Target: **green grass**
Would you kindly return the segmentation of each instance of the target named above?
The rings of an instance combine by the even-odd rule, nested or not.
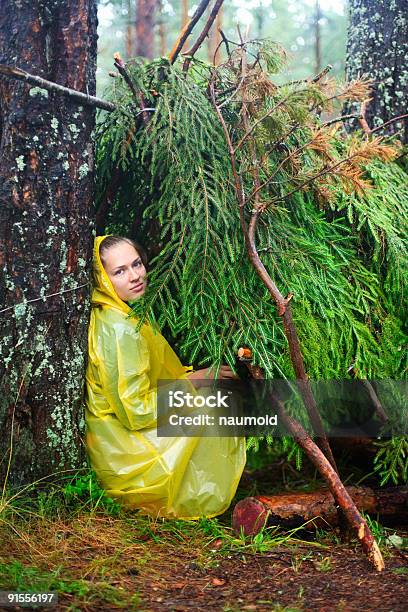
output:
[[[0,564],[0,589],[27,593],[50,592],[56,592],[59,596],[66,595],[71,595],[81,599],[82,603],[90,604],[98,601],[113,604],[119,608],[137,611],[141,596],[137,593],[131,596],[122,587],[115,587],[102,580],[92,582],[82,579],[69,578],[66,574],[62,565],[53,571],[46,571],[38,567],[24,564],[18,561]]]

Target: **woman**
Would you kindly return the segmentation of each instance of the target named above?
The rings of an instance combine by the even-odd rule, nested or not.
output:
[[[137,333],[135,319],[127,317],[132,310],[127,303],[142,296],[146,288],[146,271],[143,253],[136,243],[126,238],[115,236],[100,236],[95,239],[94,254],[94,285],[89,333],[89,355],[86,379],[86,445],[92,466],[108,495],[119,499],[128,507],[139,508],[145,513],[160,516],[196,519],[202,516],[212,517],[224,512],[231,503],[245,464],[245,442],[244,438],[196,437],[158,437],[156,426],[157,381],[163,380],[210,378],[208,369],[191,372],[191,367],[183,366],[165,338],[146,321]],[[234,378],[229,366],[221,366],[220,378]]]

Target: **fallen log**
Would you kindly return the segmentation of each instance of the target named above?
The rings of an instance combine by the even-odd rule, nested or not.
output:
[[[259,496],[246,498],[237,503],[234,509],[232,523],[234,531],[238,534],[255,535],[261,531],[264,526],[272,526],[277,525],[287,528],[294,528],[312,520],[315,527],[321,527],[334,526],[338,524],[338,514],[333,495],[328,489],[321,489],[313,492],[293,492],[270,496]],[[345,488],[359,510],[387,519],[391,518],[401,523],[408,522],[408,486],[392,487],[378,490],[367,487],[350,486]]]

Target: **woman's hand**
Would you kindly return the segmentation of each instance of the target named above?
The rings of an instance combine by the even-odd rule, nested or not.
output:
[[[190,373],[186,377],[190,380],[215,380],[215,370],[213,367],[210,372],[210,368],[205,368]],[[232,370],[229,365],[221,365],[217,378],[218,379],[233,379],[235,380],[239,378]]]

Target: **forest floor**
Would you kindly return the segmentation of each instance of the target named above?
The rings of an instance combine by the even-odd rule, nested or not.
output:
[[[230,515],[198,521],[156,521],[133,512],[124,512],[99,502],[78,502],[62,512],[60,498],[44,494],[32,512],[23,504],[10,503],[6,511],[0,514],[0,591],[58,592],[58,602],[55,606],[36,608],[41,610],[88,611],[210,611],[235,612],[248,610],[280,612],[317,611],[360,611],[401,612],[407,610],[408,588],[408,551],[403,547],[408,541],[408,528],[386,529],[374,521],[373,526],[384,556],[386,568],[380,575],[371,568],[356,541],[340,545],[336,532],[317,530],[284,532],[276,528],[267,528],[252,540],[244,540],[234,535],[230,527]],[[256,472],[246,472],[237,497],[259,492],[269,493],[268,479],[287,488],[306,487],[304,476],[289,468],[286,461],[272,468],[258,471],[260,480],[255,479]],[[387,538],[396,533],[403,548],[396,549]],[[78,494],[79,486],[74,490],[65,488],[65,493]],[[0,610],[28,609],[4,607],[0,606]]]

